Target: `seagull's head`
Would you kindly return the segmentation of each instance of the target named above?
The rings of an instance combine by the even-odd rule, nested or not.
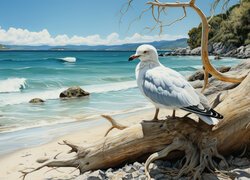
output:
[[[142,61],[149,61],[158,62],[158,54],[156,48],[154,46],[146,44],[142,44],[144,45],[140,45],[137,49],[136,52],[137,53],[129,57],[129,61],[131,61],[138,58]]]

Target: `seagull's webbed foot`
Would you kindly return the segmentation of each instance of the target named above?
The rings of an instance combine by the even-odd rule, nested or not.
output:
[[[176,110],[173,110],[172,116],[168,116],[170,115],[166,116],[167,119],[175,119],[176,117]]]

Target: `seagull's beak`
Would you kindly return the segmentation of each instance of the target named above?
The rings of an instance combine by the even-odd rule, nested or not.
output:
[[[130,56],[128,60],[129,61],[131,61],[140,57],[140,55],[135,55],[137,54]]]

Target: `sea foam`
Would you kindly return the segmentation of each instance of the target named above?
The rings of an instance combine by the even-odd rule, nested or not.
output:
[[[68,88],[66,87],[54,90],[50,90],[33,92],[25,93],[27,92],[22,92],[22,94],[18,93],[12,94],[14,93],[5,94],[4,96],[0,96],[0,106],[17,104],[26,103],[30,101],[31,99],[36,98],[40,98],[44,100],[58,99],[59,98],[59,94],[66,89]],[[126,82],[109,83],[105,84],[93,85],[81,86],[81,88],[91,93],[103,93],[113,91],[117,91],[124,90],[136,87],[136,82],[134,81],[124,81]]]
[[[62,58],[58,58],[61,60],[67,62],[72,63],[76,62],[76,58],[74,57],[66,57]]]
[[[23,90],[26,86],[26,79],[24,78],[9,78],[5,80],[0,80],[0,93],[19,92],[22,88]]]

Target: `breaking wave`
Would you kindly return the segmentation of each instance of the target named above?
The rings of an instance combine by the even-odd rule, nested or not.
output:
[[[54,90],[50,90],[34,92],[29,92],[27,93],[23,92],[22,94],[18,93],[12,94],[14,93],[5,94],[4,96],[0,96],[0,104],[3,105],[9,105],[25,103],[29,102],[32,98],[36,98],[38,97],[44,100],[57,99],[59,98],[59,94],[66,89],[68,88],[66,87],[62,88],[61,88]],[[82,86],[83,89],[91,93],[104,93],[114,91],[126,90],[137,86],[135,81],[125,81],[127,82],[110,83],[106,84],[92,85]],[[20,91],[20,82],[18,87],[17,85],[15,88],[16,91],[11,91],[13,92]],[[25,81],[22,83],[25,88]],[[1,89],[1,81],[0,83],[0,91]],[[10,92],[10,88],[8,91]]]
[[[62,58],[57,58],[60,60],[67,62],[72,63],[76,62],[76,58],[74,57],[66,57]]]
[[[5,80],[0,80],[0,93],[5,93],[16,92],[20,92],[21,90],[26,88],[26,79],[24,78],[9,78]]]

